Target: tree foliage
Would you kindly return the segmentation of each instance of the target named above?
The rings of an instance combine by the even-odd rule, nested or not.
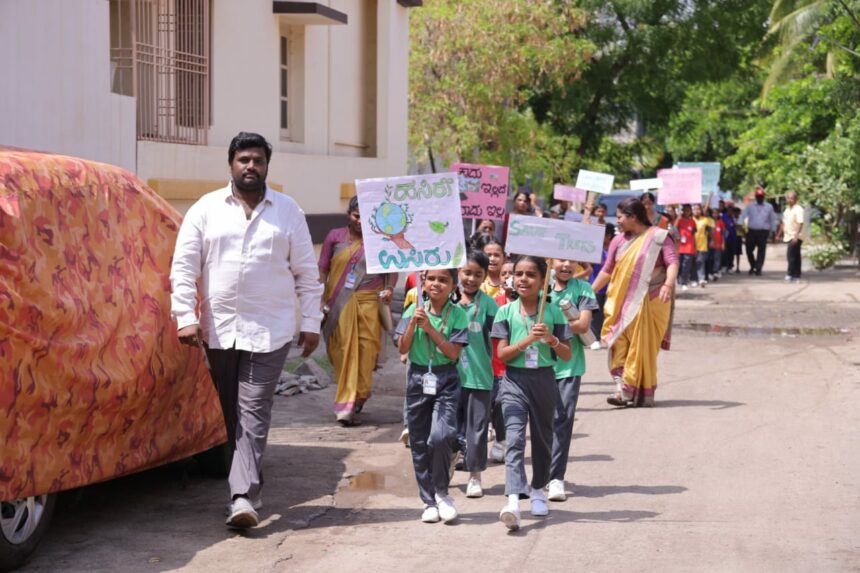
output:
[[[509,165],[517,182],[529,180],[546,193],[554,180],[572,182],[579,167],[614,173],[622,186],[629,176],[652,176],[655,170],[679,160],[720,161],[723,165],[722,187],[745,193],[753,184],[765,184],[773,194],[792,190],[824,212],[833,225],[857,225],[860,143],[860,0],[427,0],[423,8],[412,12],[412,50],[410,58],[410,141],[414,155],[424,155],[428,141],[445,164],[457,158]]]
[[[511,165],[523,160],[530,166],[560,167],[566,162],[560,155],[570,144],[565,136],[545,129],[535,121],[528,104],[534,86],[540,83],[554,86],[562,91],[577,81],[594,48],[579,35],[586,15],[569,0],[487,0],[475,1],[429,0],[424,7],[411,13],[410,92],[410,143],[415,153],[429,144],[446,161],[453,159],[490,161],[495,160]]]

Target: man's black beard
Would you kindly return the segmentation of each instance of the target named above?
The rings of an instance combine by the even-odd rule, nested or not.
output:
[[[256,192],[262,193],[266,187],[265,178],[258,179],[258,182],[253,184],[245,184],[240,176],[240,178],[234,178],[233,181],[234,186],[239,190],[243,192],[249,193]]]
[[[762,197],[756,197],[756,202],[761,205],[762,204],[764,203],[764,198]]]

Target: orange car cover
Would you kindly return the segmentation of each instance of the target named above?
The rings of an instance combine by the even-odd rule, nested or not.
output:
[[[179,345],[170,311],[169,267],[181,218],[169,204],[127,171],[116,167],[65,156],[0,148],[0,499],[9,500],[82,486],[181,459],[226,441],[220,405],[200,350]]]

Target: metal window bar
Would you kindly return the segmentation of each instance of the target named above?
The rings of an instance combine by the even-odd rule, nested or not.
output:
[[[137,131],[139,140],[206,145],[209,123],[209,34],[210,0],[129,0],[132,4],[134,77],[137,102]]]

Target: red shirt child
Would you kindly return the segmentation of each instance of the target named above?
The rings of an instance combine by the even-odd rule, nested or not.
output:
[[[682,217],[678,219],[677,226],[679,235],[678,252],[679,254],[696,256],[696,247],[695,242],[696,224],[694,219]]]
[[[710,248],[715,250],[722,251],[725,247],[724,239],[726,232],[726,227],[724,222],[719,218],[715,218],[715,232],[711,236],[711,241]]]

